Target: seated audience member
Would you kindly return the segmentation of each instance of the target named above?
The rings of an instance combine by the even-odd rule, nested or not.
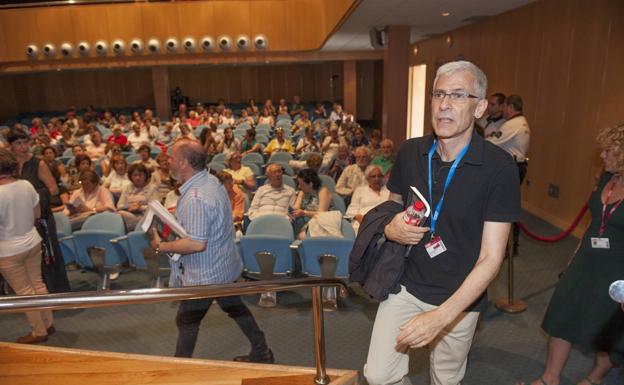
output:
[[[262,153],[262,145],[255,140],[256,133],[254,129],[250,128],[246,132],[243,140],[241,144],[241,153],[244,155],[250,153],[255,152]]]
[[[219,144],[215,138],[215,134],[213,132],[212,128],[206,127],[202,131],[199,135],[199,141],[204,149],[204,153],[205,151],[207,156],[208,154],[208,159],[212,159],[212,157],[219,153]]]
[[[107,176],[111,170],[111,162],[110,164],[111,158],[115,155],[122,155],[122,147],[115,143],[107,144],[106,155],[102,158],[99,161],[101,168],[103,176]]]
[[[304,107],[298,95],[293,96],[293,102],[290,106],[289,108],[290,114],[291,115],[293,119],[295,119],[297,115],[303,116],[303,113],[306,112],[307,117],[307,113],[304,109]]]
[[[242,109],[241,111],[241,115],[237,121],[236,120],[236,125],[246,124],[250,126],[251,127],[253,127],[255,123],[253,118],[254,117],[250,116],[250,113],[248,109]]]
[[[295,229],[298,239],[304,239],[308,223],[317,213],[329,211],[332,204],[332,193],[326,187],[322,187],[320,179],[317,173],[313,170],[309,169],[301,170],[297,175],[297,179],[299,190],[297,194],[291,215],[295,221]]]
[[[110,173],[103,179],[103,186],[109,190],[113,196],[116,202],[120,197],[122,190],[131,183],[127,175],[127,163],[123,155],[118,154],[112,156],[110,163],[111,165],[110,169],[111,169]]]
[[[321,149],[324,155],[323,162],[323,168],[325,169],[329,167],[333,160],[337,155],[339,146],[344,146],[348,147],[348,144],[344,137],[339,136],[338,131],[338,126],[332,123],[329,128],[329,133],[323,140],[321,145]]]
[[[380,153],[373,158],[370,164],[380,166],[384,176],[387,176],[391,170],[392,166],[394,162],[394,155],[393,157],[394,146],[392,140],[388,139],[381,140]]]
[[[69,148],[71,148],[77,144],[77,140],[71,130],[67,125],[68,124],[63,124],[61,127],[60,137],[57,140],[57,146],[63,151]]]
[[[143,164],[136,163],[131,165],[128,170],[128,177],[132,183],[123,189],[119,200],[117,204],[117,208],[119,213],[123,218],[129,231],[133,230],[142,218],[147,208],[147,203],[151,200],[159,200],[158,189],[153,184],[149,183],[151,175],[149,171]]]
[[[63,183],[66,178],[66,174],[67,174],[64,163],[61,161],[56,159],[57,157],[57,153],[53,146],[48,146],[43,148],[42,155],[42,159],[48,166],[58,185],[59,184]]]
[[[382,135],[380,130],[378,129],[374,129],[371,134],[370,137],[369,142],[369,146],[368,146],[371,152],[371,155],[375,156],[376,155],[380,152],[380,143],[382,139]]]
[[[170,190],[172,190],[174,185],[174,180],[171,173],[170,169],[169,160],[169,156],[165,154],[161,153],[156,157],[156,161],[158,166],[152,174],[151,182],[156,186],[159,192],[160,199],[161,203],[166,197]]]
[[[298,154],[302,154],[308,152],[321,152],[320,147],[314,136],[314,130],[311,125],[305,128],[305,136],[299,139],[299,141],[296,146],[295,150]]]
[[[114,143],[117,144],[123,148],[126,148],[128,145],[128,138],[122,133],[122,129],[120,125],[114,125],[113,128],[112,132],[113,132],[107,139],[107,143],[110,144]]]
[[[104,187],[99,185],[99,178],[97,174],[90,169],[80,174],[80,179],[81,188],[73,191],[65,208],[64,213],[69,216],[73,226],[80,225],[90,215],[106,211],[116,211],[111,193]]]
[[[275,106],[274,106],[272,101],[270,98],[265,100],[264,106],[263,108],[268,110],[268,111],[271,116],[273,116],[277,115]]]
[[[173,123],[169,122],[165,123],[164,128],[159,134],[155,142],[158,145],[163,146],[167,146],[173,144],[177,136],[173,131]]]
[[[138,150],[141,145],[145,144],[149,144],[150,140],[147,132],[141,130],[141,126],[135,122],[131,122],[132,133],[128,135],[128,142],[135,151]]]
[[[278,115],[288,115],[288,106],[285,99],[283,98],[281,98],[278,103],[278,106],[277,111]]]
[[[223,135],[223,139],[217,146],[217,153],[224,153],[227,157],[231,153],[235,151],[241,151],[240,145],[240,141],[234,136],[232,126],[225,128]]]
[[[84,148],[79,144],[74,144],[76,145],[71,146],[72,154],[73,158],[72,158],[68,161],[66,165],[68,169],[69,168],[75,166],[75,157],[81,154],[85,154]]]
[[[328,119],[332,122],[343,121],[344,119],[345,114],[343,110],[342,105],[339,103],[335,102],[334,104],[333,102],[333,108]]]
[[[356,234],[365,214],[370,210],[379,204],[389,200],[389,191],[384,184],[384,175],[380,166],[376,165],[369,165],[366,169],[364,174],[368,184],[356,187],[353,194],[350,204],[344,216],[352,218],[352,224]]]
[[[338,153],[331,163],[327,169],[326,174],[333,178],[336,182],[340,177],[345,168],[353,164],[355,160],[349,149],[348,145],[340,145],[338,149]],[[325,159],[322,161],[325,162]]]
[[[242,157],[241,153],[237,151],[231,153],[227,159],[229,168],[224,169],[224,171],[232,175],[235,184],[239,185],[245,193],[249,193],[255,189],[256,185],[256,181],[255,176],[253,172],[250,167],[242,165],[241,161]]]
[[[258,125],[268,125],[272,127],[274,126],[275,122],[274,118],[272,114],[271,110],[265,107],[262,112],[262,114],[258,119]]]
[[[351,147],[354,149],[361,146],[367,146],[369,145],[369,141],[366,137],[364,133],[364,130],[360,127],[355,127],[353,131],[353,137],[351,141]]]
[[[30,133],[32,137],[34,137],[38,135],[44,131],[44,126],[43,121],[40,117],[36,117],[31,120],[32,125],[30,128]]]
[[[268,183],[258,188],[255,194],[248,211],[248,216],[251,221],[262,215],[273,214],[288,216],[288,208],[294,204],[295,196],[295,190],[291,187],[283,184],[283,173],[282,166],[276,163],[272,163],[267,166],[266,172]]]
[[[263,152],[267,155],[270,155],[275,152],[283,152],[294,153],[294,149],[291,140],[285,139],[284,134],[284,129],[279,126],[275,131],[275,138],[270,141]]]
[[[346,167],[337,181],[335,191],[343,197],[347,197],[351,195],[356,187],[366,184],[366,179],[364,175],[364,171],[370,162],[370,150],[365,147],[359,147],[354,150],[354,152],[356,163]]]
[[[225,109],[222,116],[221,115],[219,120],[220,124],[225,124],[229,126],[230,126],[234,125],[235,121],[235,120],[232,114],[232,110],[230,109]]]
[[[102,140],[102,135],[99,131],[95,131],[92,135],[91,141],[93,142],[89,145],[86,145],[85,151],[92,161],[96,161],[101,158],[105,156],[106,152],[106,144]]]
[[[305,130],[312,127],[312,123],[308,117],[308,115],[307,111],[303,110],[301,112],[300,118],[295,121],[292,128],[292,134],[294,134],[300,130]]]
[[[137,152],[140,156],[140,160],[135,161],[134,163],[141,163],[152,173],[158,168],[158,164],[155,160],[151,158],[151,147],[146,144],[140,146]]]
[[[244,193],[234,184],[233,180],[232,175],[224,171],[222,171],[216,174],[217,177],[223,185],[228,195],[231,207],[232,213],[232,217],[234,225],[240,224],[242,222],[244,213]]]
[[[197,138],[192,133],[190,125],[186,123],[182,123],[179,125],[180,135],[175,139],[178,140],[183,138],[186,139],[192,140],[197,142]]]
[[[35,224],[41,214],[39,195],[30,183],[26,180],[17,179],[19,163],[14,154],[8,149],[0,149],[0,273],[18,296],[49,293],[42,278],[42,257],[41,238],[37,231]],[[29,333],[18,338],[16,342],[30,344],[43,342],[48,339],[48,335],[55,331],[53,324],[53,316],[51,310],[42,310],[24,313],[31,329]]]
[[[201,119],[199,115],[196,111],[191,110],[189,113],[189,118],[187,119],[187,123],[193,128],[194,128],[200,125],[201,121]]]
[[[81,173],[89,170],[93,171],[93,164],[90,158],[85,154],[78,154],[74,159],[74,164],[68,168],[68,189],[71,191],[80,188],[80,183],[79,178]]]
[[[321,103],[317,103],[316,107],[313,113],[314,113],[314,119],[325,119],[327,118],[327,114],[324,105]]]
[[[289,164],[293,169],[298,171],[304,169],[308,168],[320,173],[323,158],[319,154],[313,153],[304,161],[298,160],[293,160],[289,161]]]
[[[92,139],[93,135],[95,132],[99,132],[97,128],[94,124],[87,124],[86,127],[87,133],[82,136],[82,142],[85,147],[85,148],[92,144]]]

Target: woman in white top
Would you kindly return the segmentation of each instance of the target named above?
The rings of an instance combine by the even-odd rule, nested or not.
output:
[[[39,196],[31,184],[25,180],[19,180],[15,178],[18,168],[18,163],[14,155],[8,149],[0,149],[0,272],[18,295],[48,294],[47,290],[41,276],[41,239],[35,227],[35,220],[40,217]],[[53,318],[51,310],[26,312],[26,316],[31,328],[31,332],[17,339],[17,343],[38,343],[48,340],[48,334],[54,333]]]
[[[82,188],[73,191],[64,211],[66,215],[70,217],[72,225],[81,225],[87,217],[93,214],[108,211],[116,211],[112,195],[107,188],[99,185],[99,176],[93,171],[89,170],[80,174],[79,180]]]
[[[123,155],[114,155],[111,159],[112,169],[108,175],[104,178],[103,185],[106,188],[111,192],[115,200],[118,200],[124,187],[131,184],[131,183],[127,176],[127,163]]]
[[[364,174],[367,181],[367,185],[355,187],[351,202],[344,216],[352,219],[352,225],[357,235],[357,233],[360,225],[365,214],[373,208],[389,199],[389,191],[384,185],[384,176],[381,167],[377,165],[369,165],[365,170]]]
[[[151,172],[142,164],[136,163],[130,166],[128,170],[128,177],[132,183],[123,189],[117,205],[118,212],[123,218],[129,231],[133,230],[142,218],[147,208],[147,203],[151,200],[159,200],[159,193],[157,187],[150,183]]]

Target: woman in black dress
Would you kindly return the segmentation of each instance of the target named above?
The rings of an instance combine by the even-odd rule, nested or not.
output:
[[[596,361],[591,371],[578,385],[600,385],[613,366],[624,364],[624,314],[617,303],[611,300],[608,293],[610,284],[624,276],[624,205],[620,205],[624,200],[624,124],[618,126],[601,130],[598,136],[598,142],[602,150],[601,156],[605,171],[601,176],[597,187],[590,199],[589,204],[592,220],[582,239],[574,257],[558,283],[545,315],[542,325],[543,330],[549,335],[546,367],[542,375],[530,385],[558,385],[573,344],[586,352],[594,352]]]
[[[64,262],[56,234],[56,226],[50,204],[50,196],[58,194],[58,186],[49,168],[45,162],[34,157],[30,151],[30,138],[24,131],[12,129],[5,136],[12,152],[19,162],[19,175],[21,179],[28,180],[33,186],[40,196],[41,217],[36,224],[37,229],[42,239],[42,267],[43,277],[49,292],[53,293],[71,291],[67,276]]]

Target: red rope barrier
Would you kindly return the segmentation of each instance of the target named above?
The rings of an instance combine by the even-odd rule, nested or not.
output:
[[[544,237],[536,234],[532,232],[522,223],[518,223],[519,228],[529,237],[535,240],[543,242],[552,243],[559,241],[567,237],[577,226],[586,212],[588,208],[589,198],[575,218],[573,222],[570,227],[559,234],[555,236],[549,237]]]

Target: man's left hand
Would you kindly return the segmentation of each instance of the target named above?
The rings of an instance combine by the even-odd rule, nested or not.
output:
[[[416,348],[425,346],[431,342],[447,325],[446,318],[438,309],[421,313],[416,315],[403,325],[400,328],[401,331],[397,338],[397,344],[405,346],[406,345],[412,348]]]
[[[157,249],[159,246],[161,242],[161,238],[156,229],[152,229],[150,232],[151,238],[150,242],[150,246],[154,249]]]

